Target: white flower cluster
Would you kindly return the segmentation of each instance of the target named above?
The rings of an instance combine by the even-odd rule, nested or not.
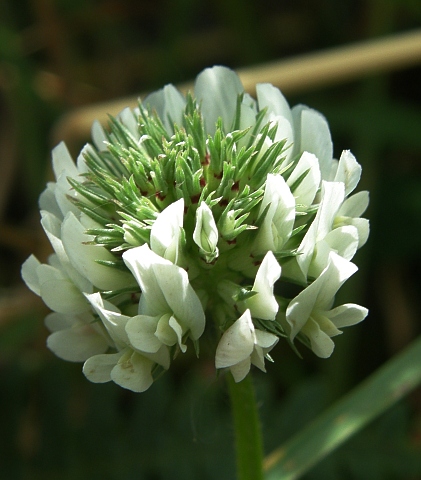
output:
[[[32,256],[22,266],[22,278],[53,312],[46,317],[46,325],[51,331],[47,345],[59,358],[84,363],[85,377],[94,382],[113,382],[139,393],[147,389],[161,369],[167,369],[175,356],[186,352],[191,341],[197,354],[202,334],[215,338],[215,368],[229,368],[237,382],[246,377],[252,363],[265,372],[265,358],[282,336],[292,344],[296,339],[309,346],[318,357],[330,357],[334,347],[332,337],[341,333],[341,328],[361,322],[368,310],[352,303],[333,307],[336,292],[357,269],[351,258],[368,239],[369,222],[361,217],[368,205],[368,192],[353,193],[361,176],[361,168],[350,151],[344,151],[338,160],[334,159],[328,123],[321,114],[301,104],[291,109],[280,91],[268,83],[256,85],[257,100],[245,93],[237,74],[223,66],[204,70],[196,79],[194,96],[183,97],[171,84],[150,95],[135,110],[125,109],[106,131],[96,122],[93,127],[93,145],[85,146],[75,164],[63,143],[54,149],[52,154],[55,182],[49,183],[40,198],[41,222],[54,251],[45,265]],[[282,288],[289,281],[299,294],[289,299]]]

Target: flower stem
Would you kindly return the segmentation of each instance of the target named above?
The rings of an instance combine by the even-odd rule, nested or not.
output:
[[[229,372],[226,376],[229,389],[236,441],[237,480],[263,480],[263,446],[260,421],[259,420],[253,384],[250,373],[246,378],[237,384]]]

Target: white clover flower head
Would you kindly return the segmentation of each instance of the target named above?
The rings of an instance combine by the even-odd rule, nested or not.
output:
[[[265,359],[281,338],[301,342],[323,358],[333,353],[333,338],[341,328],[361,321],[368,312],[354,303],[333,307],[335,292],[358,269],[351,261],[356,251],[368,240],[369,222],[361,217],[368,205],[368,192],[355,192],[362,169],[350,151],[344,151],[339,160],[334,159],[332,142],[327,121],[320,113],[302,105],[291,108],[281,92],[269,83],[256,85],[256,100],[245,92],[238,76],[228,68],[218,66],[204,70],[196,79],[194,91],[184,96],[171,84],[148,96],[134,109],[124,109],[105,129],[96,121],[92,128],[92,144],[85,145],[75,163],[63,143],[52,152],[55,182],[50,182],[40,197],[41,223],[54,251],[45,265],[31,255],[21,268],[24,281],[52,310],[45,323],[51,332],[46,345],[64,360],[84,362],[83,372],[89,380],[100,383],[111,381],[137,392],[146,391],[161,371],[169,368],[172,361],[193,348],[198,356],[203,336],[218,337],[215,347],[215,368],[230,370],[236,382],[243,380],[253,364],[265,372]],[[288,281],[301,290],[293,299],[286,296]]]

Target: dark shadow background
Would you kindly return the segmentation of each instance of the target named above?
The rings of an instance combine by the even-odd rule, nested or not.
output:
[[[54,357],[45,347],[44,307],[20,282],[20,264],[34,251],[42,260],[49,252],[39,225],[37,199],[50,175],[49,166],[53,127],[61,116],[75,107],[156,89],[169,82],[176,83],[193,79],[202,68],[218,63],[237,68],[418,28],[421,20],[421,3],[417,0],[305,0],[272,2],[268,0],[217,0],[210,2],[187,0],[0,0],[0,478],[7,480],[90,480],[233,479],[234,473],[231,420],[223,379],[216,378],[211,359],[181,358],[147,393],[135,395],[111,384],[91,385],[82,375],[80,365],[69,364]],[[322,361],[305,351],[300,361],[286,345],[277,347],[267,375],[255,372],[267,453],[420,334],[421,244],[421,58],[419,65],[394,73],[374,76],[289,97],[290,104],[305,103],[323,112],[330,122],[337,157],[343,149],[351,149],[364,168],[360,188],[371,191],[370,217],[372,228],[370,240],[355,260],[361,269],[339,295],[342,300],[359,302],[371,309],[368,319],[337,339],[333,358]],[[411,395],[338,450],[307,475],[307,479],[421,479],[421,391]]]

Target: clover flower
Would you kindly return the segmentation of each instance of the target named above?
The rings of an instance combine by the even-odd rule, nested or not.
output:
[[[213,339],[216,369],[229,368],[237,383],[247,375],[252,364],[265,371],[264,360],[275,346],[299,341],[323,358],[331,355],[334,346],[332,337],[342,332],[338,329],[364,320],[368,310],[353,304],[333,307],[335,293],[358,268],[351,262],[356,251],[366,242],[369,231],[368,221],[361,217],[368,205],[368,192],[353,193],[361,176],[361,167],[348,150],[335,160],[328,124],[321,114],[301,104],[291,109],[280,91],[269,83],[256,85],[256,100],[246,93],[237,75],[227,68],[219,66],[204,70],[196,79],[194,91],[184,96],[171,84],[145,98],[134,110],[126,109],[110,121],[108,130],[95,121],[92,130],[93,143],[85,145],[75,163],[63,143],[52,151],[55,181],[48,184],[40,198],[41,222],[54,251],[45,265],[31,255],[22,267],[22,277],[30,289],[42,298],[51,311],[45,322],[52,333],[46,342],[51,350],[64,360],[84,362],[83,372],[93,382],[111,381],[134,391],[145,391],[178,355],[199,354],[203,336]],[[293,282],[300,291],[293,299],[287,297],[286,283]]]

